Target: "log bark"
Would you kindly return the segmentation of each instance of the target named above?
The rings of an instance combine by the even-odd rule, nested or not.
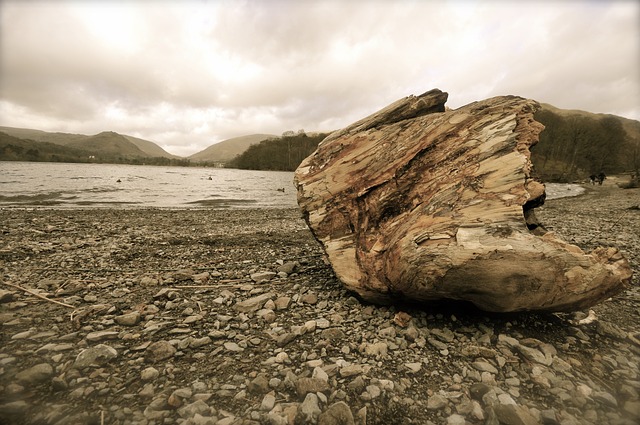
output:
[[[472,103],[456,110],[445,111],[446,93],[436,89],[419,96],[406,97],[374,114],[328,136],[313,154],[304,160],[295,173],[299,205],[312,232],[322,245],[337,276],[347,287],[369,301],[384,303],[405,300],[419,302],[443,299],[466,300],[487,311],[504,312],[528,310],[567,311],[586,308],[621,291],[631,281],[630,265],[616,248],[598,248],[588,255],[537,224],[534,209],[545,201],[544,185],[533,178],[529,150],[544,127],[532,118],[539,105],[534,101],[513,96],[503,96]]]

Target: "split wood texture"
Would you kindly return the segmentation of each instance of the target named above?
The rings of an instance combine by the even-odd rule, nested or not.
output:
[[[530,151],[544,127],[533,119],[538,102],[513,96],[497,97],[473,103],[455,110],[444,110],[448,94],[435,89],[418,96],[409,96],[327,137],[313,154],[304,160],[295,173],[299,206],[315,237],[320,241],[337,276],[347,287],[369,301],[384,303],[407,300],[417,302],[445,299],[468,301],[487,311],[504,312],[532,310],[568,311],[586,308],[621,291],[631,281],[631,268],[626,260],[616,248],[598,248],[588,254],[541,227],[535,217],[534,208],[544,203],[544,185],[533,179]]]

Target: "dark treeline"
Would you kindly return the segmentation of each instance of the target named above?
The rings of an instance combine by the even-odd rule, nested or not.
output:
[[[612,116],[597,118],[579,115],[560,115],[544,109],[535,114],[535,119],[545,125],[545,130],[539,135],[539,143],[532,148],[532,161],[536,172],[544,181],[569,182],[601,173],[610,174],[637,171],[640,166],[640,153],[637,141],[630,140],[619,119]]]
[[[319,143],[328,135],[324,133],[320,133],[312,135],[308,135],[301,129],[297,134],[291,131],[283,133],[282,137],[265,140],[257,144],[251,145],[247,150],[226,165],[230,168],[283,171],[294,171],[302,161],[314,151]]]

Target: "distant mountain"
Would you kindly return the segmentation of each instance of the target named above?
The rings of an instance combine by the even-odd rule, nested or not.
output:
[[[259,143],[264,140],[279,137],[271,134],[251,134],[253,135],[248,135],[229,139],[216,143],[201,151],[188,157],[189,160],[196,162],[208,162],[225,163],[233,159],[247,150],[252,145]]]
[[[52,162],[86,162],[91,154],[87,151],[52,143],[18,138],[0,131],[0,160],[5,161],[29,161]]]
[[[19,139],[51,143],[62,146],[70,147],[88,152],[94,156],[104,155],[108,157],[139,158],[156,158],[179,159],[180,157],[168,153],[155,143],[134,137],[120,134],[112,131],[107,131],[94,135],[88,135],[54,132],[47,132],[38,130],[0,126],[0,132]]]

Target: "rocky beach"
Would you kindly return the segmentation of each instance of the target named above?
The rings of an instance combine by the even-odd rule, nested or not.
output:
[[[380,306],[364,303],[343,288],[325,261],[321,249],[296,209],[0,209],[0,424],[276,424],[486,424],[490,425],[547,424],[637,424],[640,418],[640,290],[640,189],[622,190],[608,179],[603,186],[588,186],[581,196],[549,200],[536,211],[543,226],[587,251],[599,246],[618,246],[635,270],[632,287],[588,311],[548,314],[534,313],[488,314],[461,303]]]

